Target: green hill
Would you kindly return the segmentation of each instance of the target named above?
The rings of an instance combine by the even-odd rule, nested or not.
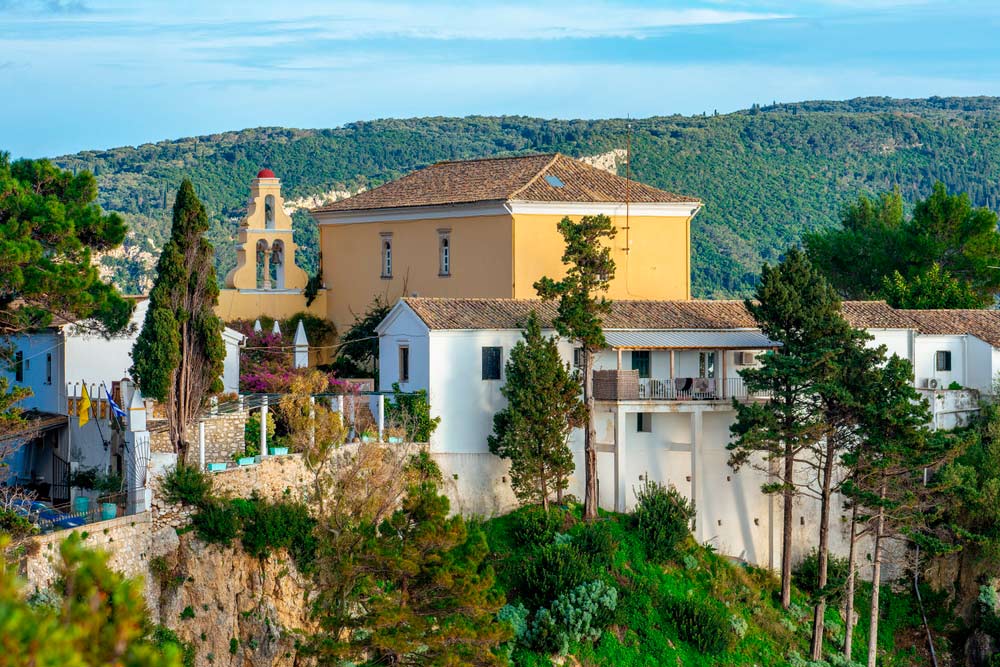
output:
[[[633,177],[651,185],[701,198],[706,206],[693,223],[693,289],[699,298],[747,294],[763,260],[774,260],[805,231],[832,225],[842,204],[860,193],[899,187],[907,201],[927,194],[936,179],[951,188],[968,192],[976,204],[1000,209],[1000,98],[934,98],[914,100],[862,98],[848,101],[818,101],[760,107],[725,115],[656,117],[632,121]],[[594,156],[626,146],[626,120],[547,120],[516,116],[473,118],[383,119],[318,130],[260,128],[101,151],[89,151],[54,159],[62,167],[93,170],[99,178],[102,206],[126,214],[132,230],[126,252],[104,260],[121,286],[130,291],[140,290],[167,231],[172,194],[183,177],[190,176],[213,218],[212,240],[217,244],[220,276],[234,264],[233,238],[247,198],[249,182],[261,166],[270,166],[283,180],[286,199],[374,186],[436,161],[520,152],[560,151],[573,156]],[[303,264],[311,271],[316,267],[316,229],[303,210],[296,213],[297,242],[305,248]]]

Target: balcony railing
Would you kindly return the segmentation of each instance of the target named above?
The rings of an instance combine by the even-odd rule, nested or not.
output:
[[[766,392],[748,392],[743,379],[738,377],[720,379],[712,378],[638,378],[638,371],[630,370],[594,371],[594,397],[598,400],[616,400],[729,401],[733,398],[741,400],[762,399],[768,397]]]

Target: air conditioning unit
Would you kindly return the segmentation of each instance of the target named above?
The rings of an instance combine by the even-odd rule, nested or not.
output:
[[[940,381],[936,378],[925,378],[923,384],[925,388],[932,389],[938,389],[940,386]]]
[[[736,365],[743,366],[750,366],[755,364],[756,356],[753,352],[742,351],[736,352],[735,356]]]

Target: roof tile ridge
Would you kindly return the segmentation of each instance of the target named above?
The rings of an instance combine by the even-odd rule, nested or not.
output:
[[[498,155],[482,157],[450,160],[443,160],[431,163],[427,168],[439,165],[468,163],[473,162],[498,161],[499,160],[520,160],[538,157],[558,155],[558,153],[546,153],[533,153],[521,155]]]
[[[543,166],[529,181],[519,188],[512,192],[507,197],[508,200],[512,199],[525,190],[538,180],[546,171],[562,157],[562,153],[556,152],[552,154],[552,159]]]

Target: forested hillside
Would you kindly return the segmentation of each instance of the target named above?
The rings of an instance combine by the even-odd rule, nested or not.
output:
[[[859,194],[899,187],[907,202],[929,193],[935,180],[970,194],[975,204],[1000,208],[1000,98],[934,98],[919,100],[865,98],[839,102],[807,102],[759,107],[727,115],[657,117],[632,121],[633,177],[651,185],[701,198],[706,206],[693,223],[695,296],[711,297],[747,294],[763,260],[774,260],[805,231],[832,225],[843,203]],[[214,220],[210,235],[218,250],[218,273],[222,277],[234,262],[233,238],[248,195],[249,182],[261,166],[271,167],[282,179],[287,201],[328,192],[369,188],[436,161],[509,153],[559,151],[575,157],[600,154],[626,146],[626,120],[549,120],[510,116],[496,117],[389,119],[354,123],[335,129],[310,130],[262,128],[59,157],[54,160],[62,167],[94,170],[101,188],[100,204],[127,215],[131,230],[125,253],[104,259],[123,288],[129,291],[144,289],[152,261],[167,232],[172,195],[184,176],[190,177]],[[305,248],[302,264],[312,273],[316,266],[316,228],[303,210],[295,214],[297,242]]]

